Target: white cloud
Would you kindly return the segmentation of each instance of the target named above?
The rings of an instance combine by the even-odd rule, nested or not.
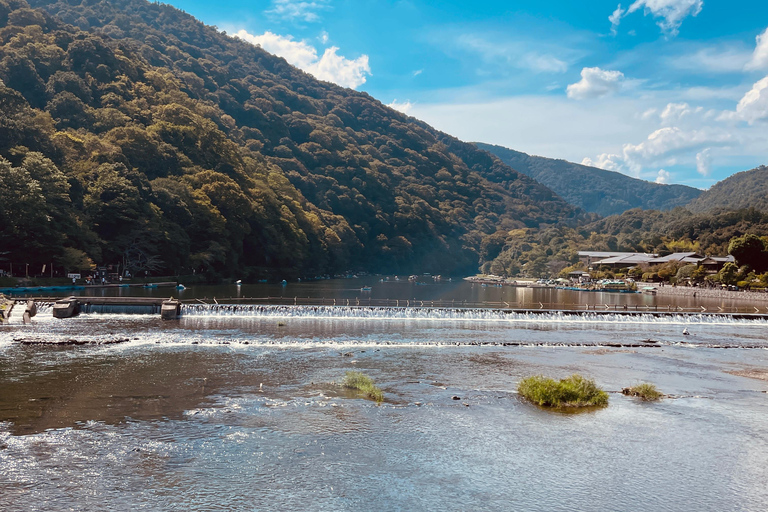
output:
[[[679,28],[686,17],[691,16],[697,16],[701,11],[703,7],[703,0],[636,0],[623,14],[620,6],[609,18],[612,24],[612,32],[615,32],[616,28],[619,24],[621,18],[633,13],[643,8],[645,15],[650,14],[657,18],[661,18],[657,23],[660,28],[667,34],[671,36],[677,35]]]
[[[625,12],[622,7],[620,3],[617,8],[608,18],[611,23],[611,34],[616,35],[619,24],[621,19]]]
[[[261,46],[264,50],[284,58],[291,64],[311,74],[319,79],[335,83],[344,87],[355,88],[366,82],[366,78],[371,72],[367,55],[363,55],[355,59],[349,59],[337,54],[338,47],[328,47],[320,58],[316,49],[304,41],[295,41],[289,36],[281,36],[268,31],[260,35],[253,35],[244,30],[240,30],[234,35],[253,44]]]
[[[711,151],[709,147],[700,152],[696,156],[696,163],[697,171],[702,175],[706,177],[711,173]]]
[[[603,154],[598,155],[597,160],[593,160],[588,157],[584,158],[581,163],[583,165],[589,166],[611,171],[621,171],[621,163],[620,165],[621,156],[616,154],[603,153]]]
[[[319,37],[319,39],[323,45],[327,44],[329,40],[329,35],[326,31],[322,31]]]
[[[750,70],[764,70],[768,69],[768,28],[756,37],[756,46],[751,58],[745,66],[745,69]]]
[[[682,102],[684,103],[669,103],[660,114],[660,117],[662,124],[667,126],[678,123],[685,118],[703,112],[703,107],[698,107],[692,108],[688,103]]]
[[[409,101],[402,102],[398,102],[396,98],[390,103],[386,105],[393,109],[401,112],[407,115],[413,107],[413,103]]]
[[[581,81],[568,85],[567,90],[568,97],[572,99],[583,99],[600,97],[618,91],[621,87],[625,76],[619,71],[615,71],[603,70],[598,67],[586,68],[586,67],[581,70]]]
[[[663,169],[660,169],[657,176],[655,180],[655,183],[660,184],[667,184],[669,183],[671,178],[671,174],[667,171]]]
[[[729,119],[745,121],[751,125],[758,121],[768,119],[768,75],[766,77],[755,83],[750,91],[743,96],[737,105],[735,111],[724,112],[720,117],[721,121]]]
[[[723,146],[732,142],[731,134],[726,131],[706,127],[699,130],[683,130],[677,127],[664,127],[654,131],[643,141],[638,144],[627,143],[623,145],[621,154],[602,153],[594,161],[590,158],[584,158],[581,163],[603,169],[622,172],[636,177],[647,176],[642,172],[645,168],[657,165],[678,165],[680,161],[693,163],[695,154],[695,161],[698,172],[707,177],[711,170],[710,146]],[[663,183],[669,183],[670,173],[656,175],[656,183],[661,183],[658,178],[664,179]]]
[[[672,164],[677,163],[676,157],[687,154],[707,146],[724,145],[731,141],[732,137],[727,131],[705,127],[700,130],[683,130],[677,127],[665,127],[652,132],[645,141],[638,144],[624,144],[623,149],[623,162],[633,174],[639,175],[643,167],[656,163],[665,162]]]
[[[412,72],[412,76],[415,77],[421,75],[423,73],[423,69],[417,69],[419,70],[415,70]]]
[[[297,19],[307,22],[316,22],[320,20],[318,12],[329,8],[329,0],[316,0],[312,1],[290,0],[273,0],[271,9],[264,12],[272,17],[291,20]]]

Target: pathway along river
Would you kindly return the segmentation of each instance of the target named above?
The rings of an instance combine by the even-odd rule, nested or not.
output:
[[[734,320],[726,316],[637,317],[545,314],[532,315],[448,309],[269,307],[226,308],[201,305],[188,309],[179,321],[163,322],[158,316],[89,314],[56,322],[45,309],[27,326],[15,315],[9,325],[0,326],[0,510],[481,510],[764,510],[768,499],[768,394],[768,321]],[[521,401],[515,392],[518,380],[532,374],[564,375],[583,372],[612,392],[641,381],[651,381],[672,398],[648,404],[613,392],[607,408],[576,414],[546,411]],[[334,385],[349,370],[365,371],[384,389],[386,400],[382,405],[355,397]],[[339,300],[360,294],[358,280],[289,285],[284,296],[328,296],[330,288]],[[466,283],[419,286],[417,294],[458,299]],[[181,295],[238,296],[232,289],[187,289]],[[240,294],[274,296],[281,286],[258,294],[243,286]],[[473,293],[511,293],[504,289],[469,289]],[[659,298],[637,295],[614,300],[642,301]]]

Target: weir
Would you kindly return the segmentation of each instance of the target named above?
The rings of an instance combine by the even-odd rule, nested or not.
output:
[[[225,303],[214,300],[215,304],[205,303],[202,299],[187,300],[140,297],[70,297],[66,298],[35,298],[38,304],[53,303],[52,311],[54,318],[71,318],[81,313],[90,314],[138,314],[149,315],[160,314],[163,320],[173,320],[182,317],[238,317],[339,319],[421,320],[442,321],[592,321],[715,323],[733,321],[749,321],[768,322],[768,314],[759,312],[755,313],[693,310],[640,308],[634,309],[621,307],[600,309],[584,305],[584,309],[511,308],[488,307],[439,307],[416,304],[399,306],[340,305],[299,305]],[[34,307],[34,303],[19,299],[29,309]],[[15,301],[10,300],[8,310]]]

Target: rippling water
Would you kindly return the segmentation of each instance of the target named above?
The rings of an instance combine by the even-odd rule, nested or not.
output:
[[[16,322],[0,328],[0,510],[260,510],[764,510],[768,499],[768,432],[764,429],[768,401],[768,322],[715,316],[626,317],[610,315],[515,314],[451,309],[187,306],[180,322],[161,322],[157,316],[91,314],[57,322],[44,311],[29,326]],[[611,392],[641,381],[651,381],[673,398],[649,404],[612,392],[609,407],[575,415],[546,411],[522,402],[514,392],[521,377],[541,373],[561,377],[574,372],[586,373]],[[384,389],[386,400],[380,407],[334,385],[351,368],[366,372]]]

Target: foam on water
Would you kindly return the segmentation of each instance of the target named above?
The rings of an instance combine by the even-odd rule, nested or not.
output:
[[[333,306],[280,306],[258,305],[196,305],[183,305],[182,310],[182,317],[255,318],[282,318],[355,320],[411,320],[440,322],[451,321],[461,322],[470,321],[517,323],[521,322],[585,324],[604,323],[631,324],[688,325],[706,324],[711,325],[768,325],[768,317],[756,315],[749,318],[718,314],[656,314],[650,313],[628,314],[592,312],[565,312],[561,311],[523,312],[489,309],[408,308]]]

